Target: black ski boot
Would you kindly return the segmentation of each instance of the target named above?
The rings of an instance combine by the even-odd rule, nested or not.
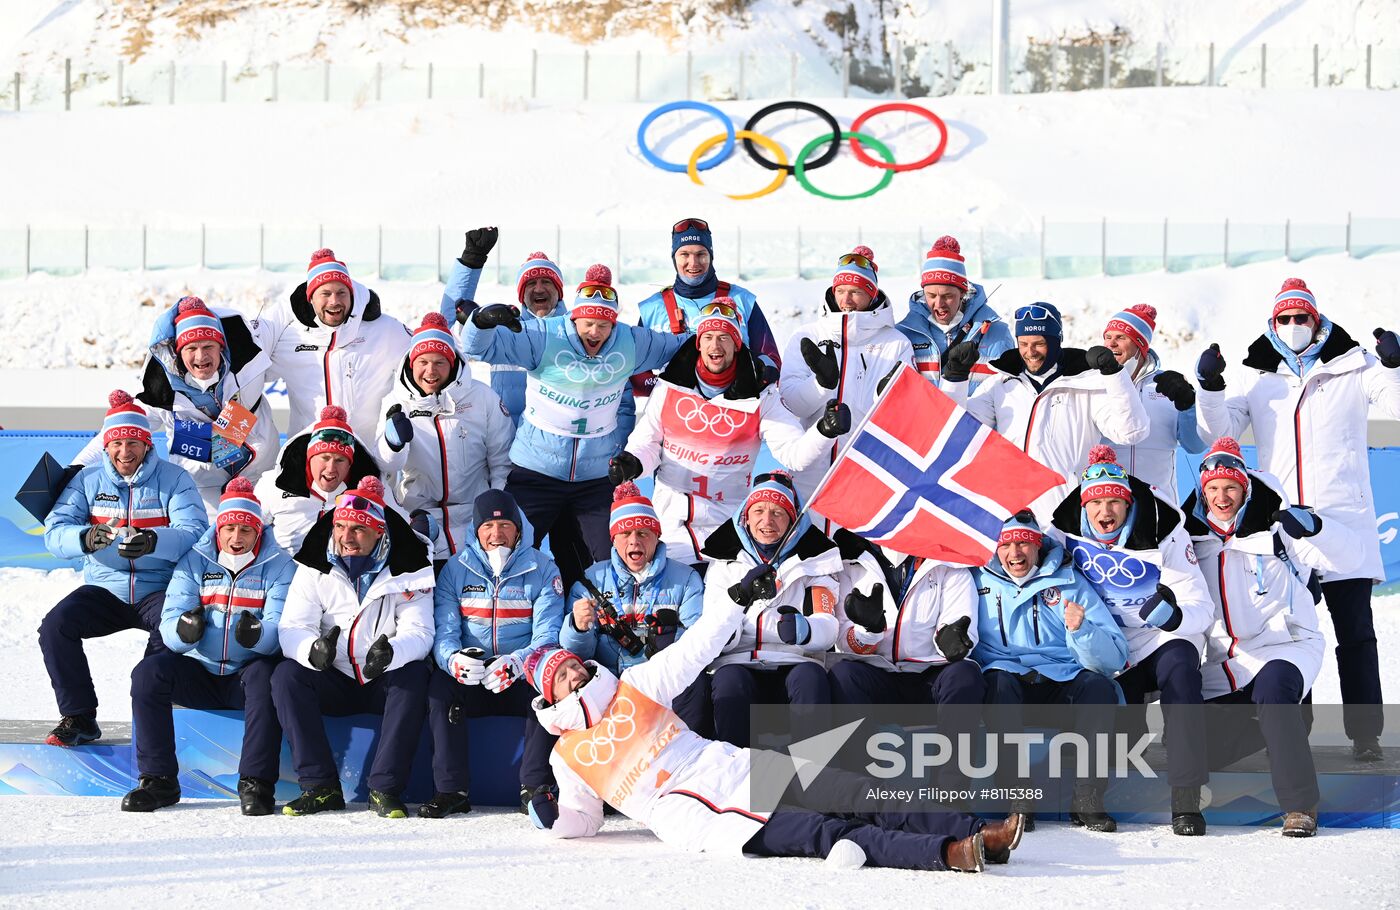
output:
[[[239,780],[238,791],[242,815],[247,816],[264,816],[273,814],[275,806],[274,785],[264,780],[248,777],[244,777]]]
[[[1171,826],[1174,834],[1180,836],[1203,836],[1206,832],[1206,822],[1200,811],[1201,789],[1197,787],[1172,787],[1172,817]]]
[[[1092,831],[1113,832],[1118,828],[1116,822],[1104,809],[1103,791],[1097,784],[1075,784],[1070,815],[1072,823],[1076,826],[1083,826]]]
[[[453,792],[438,792],[428,801],[420,804],[417,815],[421,818],[439,819],[455,813],[465,814],[470,812],[472,808],[467,791],[455,791]]]
[[[177,777],[152,776],[142,775],[138,787],[127,793],[122,799],[121,811],[146,813],[178,803],[181,793]]]

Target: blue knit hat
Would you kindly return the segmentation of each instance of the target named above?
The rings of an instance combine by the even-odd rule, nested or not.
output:
[[[844,254],[838,259],[838,266],[832,280],[832,288],[845,285],[855,286],[860,288],[873,298],[878,294],[878,266],[875,262],[873,251],[867,246],[856,246],[850,253]]]
[[[713,248],[711,232],[707,223],[701,219],[687,218],[680,221],[673,225],[672,236],[672,257],[683,246],[694,244],[702,245],[713,257]]]
[[[473,527],[477,529],[487,522],[495,520],[508,520],[515,524],[518,529],[524,529],[518,505],[512,495],[503,490],[489,489],[477,497],[473,505]]]
[[[1015,313],[1015,336],[1042,336],[1057,343],[1062,340],[1063,333],[1061,316],[1057,308],[1047,302],[1038,302],[1018,308]]]

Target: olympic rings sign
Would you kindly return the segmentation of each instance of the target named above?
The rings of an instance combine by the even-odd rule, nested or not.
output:
[[[708,405],[691,396],[675,396],[674,413],[688,430],[695,434],[708,433],[719,438],[726,438],[732,435],[747,422],[745,414],[737,419],[729,410]]]
[[[811,194],[833,200],[850,200],[868,198],[888,186],[896,173],[924,169],[939,160],[947,147],[948,133],[945,123],[933,112],[913,104],[897,102],[873,106],[854,120],[849,130],[841,130],[834,116],[816,105],[796,100],[777,102],[760,109],[739,130],[725,113],[714,106],[694,101],[684,100],[661,105],[644,118],[637,130],[637,145],[644,159],[659,169],[675,173],[687,173],[693,183],[704,185],[699,172],[719,166],[733,154],[737,141],[741,140],[748,155],[761,166],[778,173],[770,183],[753,192],[725,195],[734,200],[756,199],[776,191],[790,174]],[[667,161],[651,150],[646,142],[646,130],[661,116],[678,110],[691,110],[709,115],[724,126],[725,131],[703,140],[684,164]],[[912,113],[930,122],[940,132],[940,140],[930,154],[914,162],[898,163],[889,148],[860,129],[871,119],[890,112]],[[857,193],[841,195],[823,191],[812,184],[806,174],[835,160],[842,141],[848,141],[857,160],[884,173],[874,187]],[[784,110],[803,110],[825,121],[828,131],[805,145],[791,163],[776,141],[756,131],[757,124],[766,117]],[[827,148],[813,160],[807,160],[824,143]],[[717,153],[702,161],[703,156],[716,146],[721,146]],[[877,152],[884,161],[873,159],[866,147]],[[760,153],[760,147],[774,156],[771,160]]]

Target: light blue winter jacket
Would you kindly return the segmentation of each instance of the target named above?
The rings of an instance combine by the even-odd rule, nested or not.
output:
[[[638,581],[629,571],[615,549],[610,552],[610,560],[595,563],[584,574],[598,590],[609,597],[620,618],[634,627],[641,626],[659,609],[667,608],[677,611],[681,625],[675,632],[676,640],[699,619],[702,611],[704,587],[699,574],[689,565],[667,558],[665,543],[659,543],[656,553]],[[645,662],[645,654],[632,655],[623,650],[614,638],[601,633],[596,622],[588,631],[579,632],[573,623],[572,604],[577,600],[593,597],[581,583],[576,582],[570,591],[559,637],[559,644],[585,660],[595,660],[616,675],[631,666]]]
[[[279,653],[278,624],[297,564],[277,544],[270,528],[264,528],[256,557],[236,575],[219,563],[215,541],[216,529],[211,527],[178,563],[166,593],[159,630],[167,649],[197,658],[213,675],[235,675],[247,662],[257,657]],[[183,642],[176,631],[180,614],[201,605],[205,607],[205,629],[202,638],[194,644]],[[251,650],[235,641],[233,630],[244,610],[250,611],[262,622],[260,638]]]
[[[1051,681],[1066,682],[1085,669],[1111,677],[1125,667],[1128,655],[1127,643],[1109,608],[1068,558],[1064,549],[1046,536],[1038,569],[1020,584],[1010,578],[995,555],[987,566],[973,571],[979,595],[979,641],[971,656],[986,670],[1004,670],[1020,675],[1035,671]],[[1071,600],[1084,608],[1085,618],[1078,631],[1068,632],[1064,622],[1064,604]]]
[[[978,342],[979,358],[970,379],[974,386],[993,374],[988,362],[1016,345],[1012,328],[990,308],[982,286],[972,283],[973,295],[964,305],[962,319],[952,332],[946,333],[933,321],[921,289],[911,294],[908,313],[896,326],[909,339],[914,349],[916,368],[936,386],[942,381],[941,367],[943,357],[949,345],[976,338]],[[985,334],[980,334],[983,322],[989,323]]]
[[[543,645],[556,643],[564,611],[562,581],[553,559],[529,545],[516,548],[503,566],[500,577],[495,576],[479,543],[474,537],[444,567],[436,583],[434,602],[435,633],[433,655],[438,666],[447,672],[452,654],[465,647],[483,648],[487,660],[511,652],[523,662],[530,652]],[[522,529],[521,541],[530,539],[531,530]]]
[[[469,320],[463,338],[465,352],[469,357],[491,363],[510,364],[526,368],[529,382],[541,382],[541,373],[558,365],[542,363],[551,345],[573,357],[569,364],[597,370],[616,361],[621,365],[600,378],[590,391],[598,400],[617,396],[616,422],[611,431],[602,435],[577,437],[556,433],[536,425],[527,406],[510,452],[513,465],[566,481],[584,481],[606,477],[610,459],[621,451],[636,421],[629,378],[638,372],[661,369],[691,336],[659,333],[643,327],[618,324],[597,355],[587,356],[571,319],[566,316],[524,321],[521,333],[504,328],[479,329]]]
[[[181,467],[159,458],[152,447],[132,478],[122,478],[105,453],[99,462],[85,468],[68,484],[45,522],[45,545],[49,552],[60,559],[83,558],[84,583],[102,587],[127,603],[135,603],[154,592],[166,590],[176,564],[209,527],[204,504],[192,477]],[[115,521],[115,526],[151,529],[157,536],[155,551],[132,561],[118,555],[118,539],[96,553],[84,554],[82,547],[83,534],[95,523]]]

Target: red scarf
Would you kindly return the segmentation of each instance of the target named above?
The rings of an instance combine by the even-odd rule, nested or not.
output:
[[[696,372],[701,382],[712,387],[727,388],[733,382],[737,372],[737,357],[727,369],[719,373],[712,373],[706,367],[703,359],[697,361]]]

